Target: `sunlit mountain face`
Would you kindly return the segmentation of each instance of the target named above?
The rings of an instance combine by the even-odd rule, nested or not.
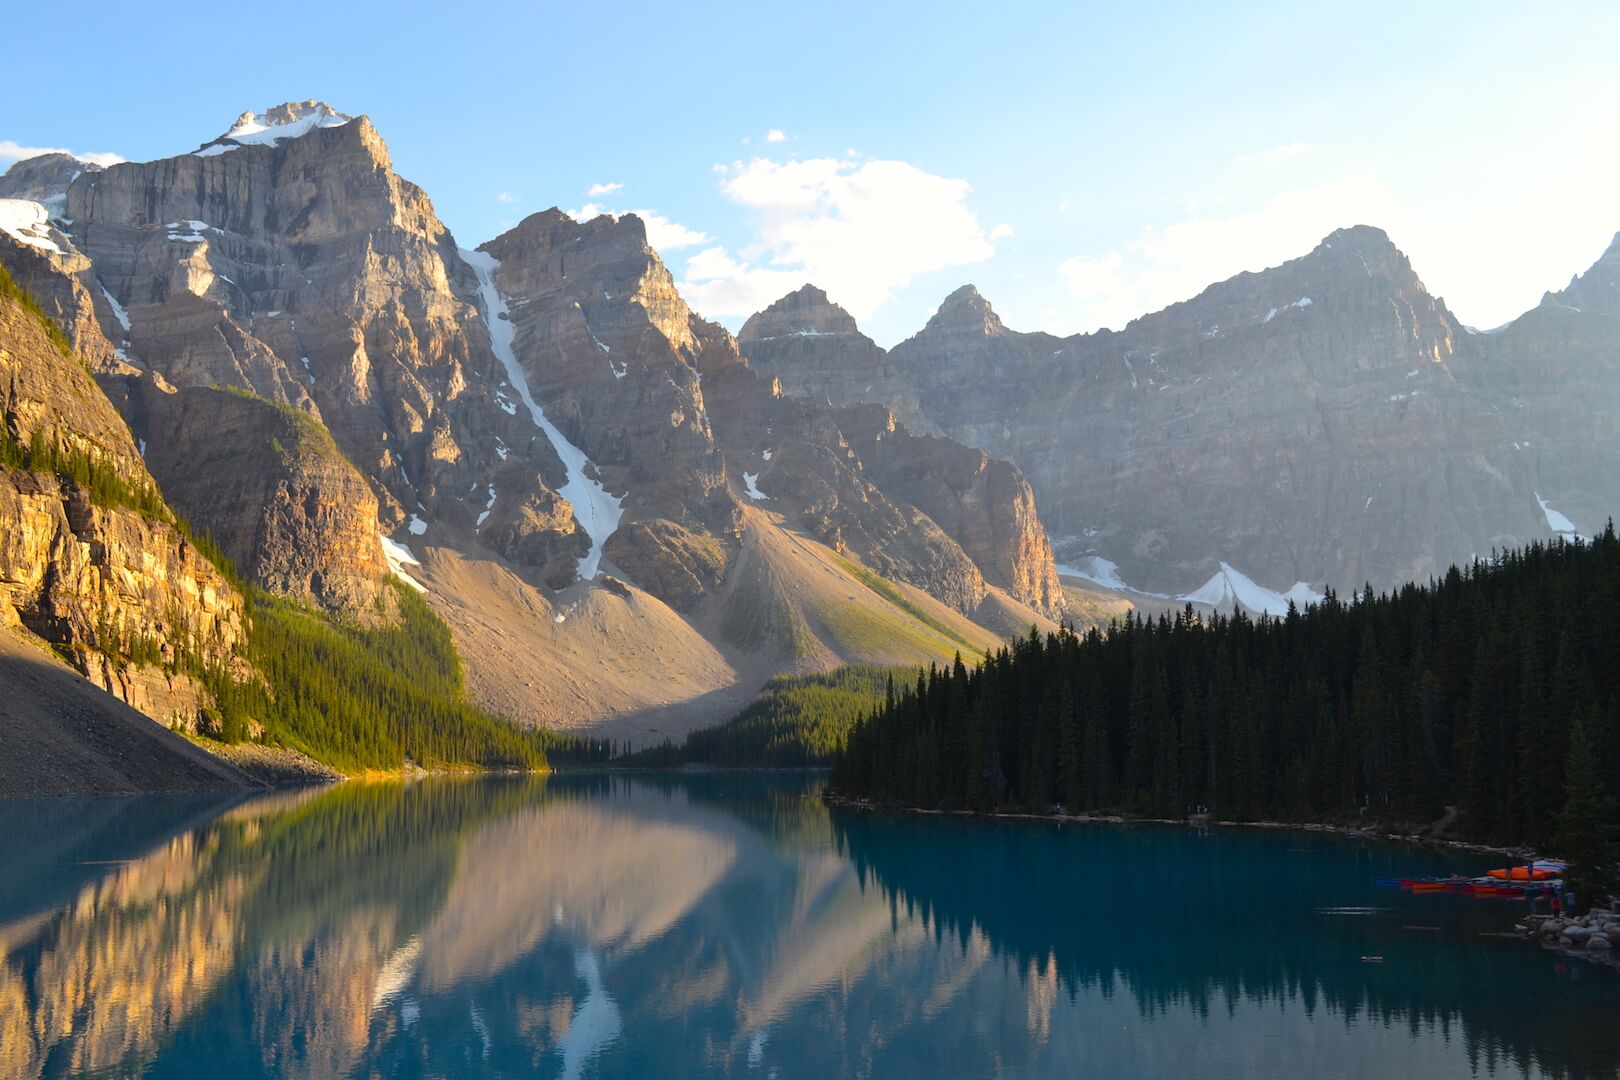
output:
[[[1116,1075],[1604,1075],[1620,1064],[1620,1038],[1602,1021],[1620,978],[1488,934],[1518,914],[1473,900],[1427,900],[1375,889],[1376,876],[1480,869],[1473,858],[1308,834],[1076,826],[869,815],[827,808],[813,779],[748,776],[647,780],[616,777],[360,784],[250,799],[43,800],[0,804],[0,860],[26,869],[31,887],[0,890],[0,1075],[234,1075],[853,1076]]]

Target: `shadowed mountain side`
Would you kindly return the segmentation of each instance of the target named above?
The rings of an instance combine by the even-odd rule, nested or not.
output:
[[[1439,573],[1448,565],[1562,532],[1595,533],[1617,505],[1615,359],[1620,355],[1619,242],[1586,273],[1504,328],[1482,333],[1459,323],[1382,230],[1360,225],[1336,231],[1299,259],[1210,285],[1196,296],[1133,320],[1123,328],[1065,337],[1010,329],[972,285],[954,291],[920,332],[884,352],[817,288],[801,288],[751,318],[738,337],[741,350],[759,371],[779,378],[785,390],[836,403],[881,402],[916,430],[935,430],[1016,466],[1033,487],[1061,562],[1076,566],[1095,558],[1103,581],[1195,600],[1247,591],[1246,607],[1281,613],[1290,584],[1344,591],[1368,582],[1383,589]],[[1237,589],[1229,566],[1264,589]]]
[[[0,796],[19,794],[121,793],[244,788],[258,786],[238,770],[165,729],[9,631],[0,631]]]

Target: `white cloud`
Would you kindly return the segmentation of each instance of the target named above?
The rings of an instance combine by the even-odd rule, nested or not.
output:
[[[1094,301],[1107,296],[1121,287],[1120,279],[1123,260],[1121,253],[1117,250],[1100,257],[1075,256],[1061,262],[1057,268],[1071,296],[1084,301]]]
[[[126,160],[122,155],[110,152],[78,152],[61,148],[24,146],[12,140],[0,140],[0,164],[8,165],[16,161],[51,153],[60,153],[69,154],[84,161],[104,166],[120,163]]]
[[[654,211],[641,209],[631,211],[643,220],[647,229],[649,244],[657,251],[675,250],[705,243],[709,240],[707,234],[672,221]]]
[[[771,129],[767,132],[766,139],[767,143],[780,143],[787,141],[787,134],[781,129]]]
[[[645,209],[634,209],[623,211],[609,209],[597,203],[590,202],[579,208],[567,211],[575,220],[583,222],[605,214],[616,219],[629,212],[641,219],[646,229],[648,244],[657,251],[664,252],[706,243],[710,239],[706,234],[673,221],[656,211]]]
[[[748,315],[808,280],[828,290],[858,319],[869,317],[919,274],[980,262],[995,254],[989,237],[965,201],[972,188],[966,181],[937,176],[900,161],[856,161],[830,158],[782,162],[758,158],[747,163],[737,162],[723,170],[722,192],[732,201],[754,213],[754,238],[736,255],[721,247],[708,248],[689,261],[681,290],[696,309],[711,317]]]
[[[495,197],[498,202],[505,204],[512,204],[517,202],[519,197],[509,192],[500,192]]]
[[[600,197],[621,191],[625,185],[620,182],[609,182],[607,183],[594,183],[586,191],[587,196],[593,198]]]
[[[1303,255],[1334,230],[1360,223],[1383,227],[1399,243],[1409,218],[1405,208],[1387,187],[1371,179],[1354,179],[1281,193],[1255,211],[1224,218],[1203,217],[1184,220],[1161,229],[1145,228],[1135,239],[1114,250],[1076,255],[1058,264],[1058,273],[1078,305],[1070,311],[1067,325],[1049,328],[1058,331],[1122,326],[1132,318],[1195,296],[1209,285],[1245,271],[1257,271]]]
[[[993,241],[1010,237],[1015,234],[1013,226],[1007,223],[999,223],[993,227],[989,232],[989,239]]]
[[[717,246],[703,250],[688,259],[680,289],[683,296],[695,309],[707,315],[750,315],[808,281],[804,272],[752,266],[735,260],[724,247]]]

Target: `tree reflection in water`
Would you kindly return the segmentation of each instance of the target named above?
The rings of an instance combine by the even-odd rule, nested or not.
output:
[[[1282,1071],[1612,1074],[1620,1045],[1601,1018],[1620,982],[1593,968],[1576,981],[1552,958],[1518,944],[1477,938],[1484,908],[1417,908],[1353,917],[1326,910],[1354,906],[1378,873],[1434,870],[1437,855],[1313,836],[1232,832],[1202,839],[1175,829],[1076,828],[830,812],[814,795],[815,778],[787,776],[591,776],[344,785],[235,800],[48,800],[0,804],[0,864],[27,868],[28,888],[0,886],[0,1076],[208,1074],[302,1076],[516,1073],[560,1076],[1065,1075],[1079,1066],[1139,1075],[1267,1075]],[[1446,924],[1438,934],[1401,929],[1414,921]]]

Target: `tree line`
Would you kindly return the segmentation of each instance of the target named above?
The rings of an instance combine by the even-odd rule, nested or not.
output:
[[[897,669],[857,663],[823,673],[778,675],[769,679],[756,698],[737,715],[723,723],[691,731],[680,745],[670,740],[636,750],[626,744],[614,762],[615,766],[665,768],[697,763],[729,768],[801,768],[826,766],[843,744],[852,725],[884,699],[886,687]]]
[[[1563,849],[1588,875],[1613,873],[1613,785],[1620,773],[1620,550],[1612,524],[1590,542],[1538,543],[1378,596],[1369,588],[1346,603],[1330,591],[1322,602],[1280,617],[1196,613],[1190,605],[1173,616],[1129,617],[1104,630],[1031,634],[968,668],[963,662],[923,673],[856,724],[832,764],[831,787],[839,794],[920,808],[1131,813],[1172,818],[1205,809],[1215,818],[1426,825],[1456,807],[1453,833],[1484,842]]]
[[[251,590],[246,655],[255,673],[242,679],[221,671],[202,671],[215,703],[208,734],[230,743],[250,738],[293,748],[346,771],[400,769],[407,761],[425,768],[468,765],[490,768],[541,769],[552,763],[606,762],[614,748],[607,741],[572,737],[537,728],[524,728],[467,700],[461,664],[447,627],[417,593],[391,578],[399,613],[398,623],[369,626],[335,620],[300,603]]]

